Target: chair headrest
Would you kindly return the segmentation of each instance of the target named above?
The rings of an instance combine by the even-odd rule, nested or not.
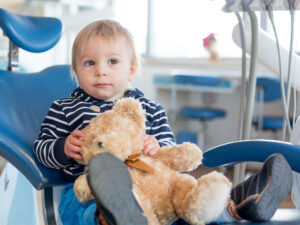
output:
[[[61,36],[62,32],[62,24],[60,20],[56,18],[48,17],[37,17],[20,15],[12,13],[0,8],[0,26],[4,32],[13,43],[19,47],[30,52],[43,52],[48,50],[52,48],[59,40]]]

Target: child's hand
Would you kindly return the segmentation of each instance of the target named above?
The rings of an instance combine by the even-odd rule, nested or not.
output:
[[[64,152],[66,156],[77,160],[81,160],[83,159],[81,153],[81,148],[83,144],[83,141],[79,139],[84,137],[84,132],[80,130],[74,130],[67,138],[64,145]]]
[[[159,151],[160,147],[159,143],[158,142],[155,137],[154,137],[150,135],[144,134],[143,138],[144,146],[143,152],[144,154],[149,156],[153,156]]]

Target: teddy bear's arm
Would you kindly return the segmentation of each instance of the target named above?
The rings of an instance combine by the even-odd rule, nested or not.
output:
[[[80,176],[75,180],[74,187],[74,191],[77,198],[81,203],[84,203],[90,200],[94,199],[94,198],[89,187],[87,180],[86,174],[84,174]]]
[[[201,163],[202,157],[202,152],[197,145],[190,143],[187,142],[180,145],[162,147],[154,157],[157,158],[171,168],[177,171],[181,172],[186,171],[186,172],[191,171],[198,167]]]

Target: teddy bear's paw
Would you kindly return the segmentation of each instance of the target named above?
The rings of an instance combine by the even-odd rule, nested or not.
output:
[[[202,162],[202,158],[203,158],[202,152],[198,146],[194,144],[187,142],[184,143],[179,145],[171,146],[166,146],[162,147],[154,157],[154,158],[158,159],[172,169],[179,172],[188,172],[193,170],[199,166]]]
[[[185,171],[191,171],[197,168],[202,162],[203,155],[201,149],[196,145],[192,143],[186,142],[180,145],[180,146],[182,149],[181,153],[183,153],[182,157],[181,158],[181,165],[185,163],[186,166]]]
[[[84,203],[93,199],[95,199],[94,198],[89,187],[87,182],[86,175],[81,175],[83,176],[78,177],[75,182],[74,185],[74,192],[79,202]]]
[[[186,209],[185,216],[189,217],[189,221],[193,224],[203,221],[208,222],[213,221],[218,218],[226,206],[230,195],[231,187],[231,183],[223,174],[216,172],[212,172],[199,178],[197,182],[197,186],[189,193],[185,201],[185,205]]]

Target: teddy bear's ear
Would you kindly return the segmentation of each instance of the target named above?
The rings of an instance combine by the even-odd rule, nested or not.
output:
[[[125,117],[129,117],[133,120],[138,122],[142,122],[145,123],[145,119],[144,112],[142,108],[141,103],[137,100],[133,98],[124,98],[117,101],[113,109],[116,112],[120,115],[121,115]]]

